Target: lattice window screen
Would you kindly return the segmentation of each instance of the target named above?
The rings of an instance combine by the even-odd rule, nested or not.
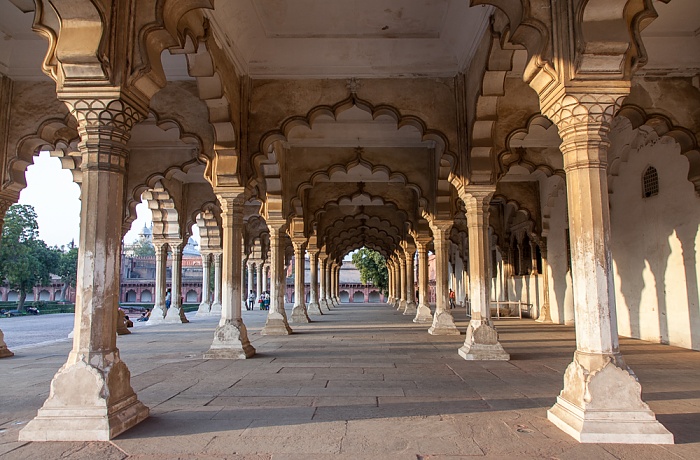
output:
[[[643,198],[648,198],[659,194],[659,188],[658,175],[657,171],[653,166],[649,166],[645,171],[643,175],[642,181],[643,189]]]

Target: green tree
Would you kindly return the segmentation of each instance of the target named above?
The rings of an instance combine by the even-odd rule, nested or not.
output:
[[[78,248],[72,245],[66,250],[61,251],[55,274],[61,277],[63,284],[61,295],[61,299],[65,301],[67,296],[68,288],[76,286],[77,278]]]
[[[51,270],[55,268],[58,257],[55,251],[49,249],[43,241],[39,239],[37,217],[35,210],[31,205],[15,205],[10,207],[6,213],[0,246],[0,279],[6,279],[11,288],[19,291],[19,297],[18,310],[23,311],[27,292],[37,285],[45,285],[49,283]]]
[[[352,262],[360,272],[361,282],[364,284],[370,283],[374,286],[378,287],[382,292],[386,292],[388,288],[388,272],[385,259],[379,252],[364,247],[352,254]]]
[[[135,241],[131,247],[132,252],[134,257],[148,257],[155,256],[155,248],[152,242],[146,239],[140,239]]]

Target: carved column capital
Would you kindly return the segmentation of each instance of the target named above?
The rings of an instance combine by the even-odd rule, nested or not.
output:
[[[583,92],[565,92],[555,99],[541,102],[544,114],[556,124],[562,141],[560,148],[564,156],[564,166],[566,171],[583,167],[597,167],[604,169],[607,165],[607,148],[609,144],[608,135],[613,117],[630,91],[617,88],[609,93]]]

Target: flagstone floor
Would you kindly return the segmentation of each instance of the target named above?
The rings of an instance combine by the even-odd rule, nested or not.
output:
[[[700,353],[631,339],[622,339],[622,352],[642,384],[645,398],[660,420],[675,435],[676,446],[579,444],[546,421],[546,413],[561,389],[563,374],[575,348],[573,327],[540,324],[530,320],[504,320],[497,323],[502,344],[511,355],[511,362],[466,362],[456,354],[465,336],[431,336],[423,326],[383,304],[344,304],[310,324],[292,325],[296,334],[283,337],[259,336],[266,312],[243,312],[257,356],[243,361],[201,360],[211,341],[216,318],[194,318],[192,323],[139,327],[117,340],[122,357],[131,370],[132,384],[141,401],[151,408],[151,418],[110,442],[18,443],[17,432],[32,418],[47,396],[50,379],[65,360],[71,344],[67,342],[23,348],[12,358],[0,360],[0,457],[4,459],[163,459],[184,458],[219,459],[424,459],[445,458],[532,459],[700,459]],[[467,324],[463,309],[452,310],[463,333]]]

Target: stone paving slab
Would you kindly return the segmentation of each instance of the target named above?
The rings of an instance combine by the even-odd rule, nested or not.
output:
[[[18,432],[35,414],[47,396],[50,379],[66,358],[71,344],[63,342],[21,349],[14,358],[0,360],[0,457],[4,459],[225,459],[384,459],[388,460],[467,459],[700,459],[700,353],[629,339],[621,339],[623,355],[642,383],[644,398],[676,439],[677,445],[581,445],[548,422],[545,415],[561,389],[563,374],[573,355],[575,342],[573,327],[540,324],[530,320],[497,322],[501,341],[513,359],[509,362],[465,362],[456,354],[465,336],[430,336],[425,325],[418,325],[386,305],[343,305],[309,324],[291,325],[296,333],[283,337],[259,336],[266,312],[243,312],[251,340],[259,354],[251,360],[237,361],[201,359],[212,340],[217,318],[191,318],[191,323],[138,327],[133,334],[117,338],[122,356],[132,372],[132,383],[141,400],[151,408],[151,418],[109,443],[17,443]],[[463,310],[453,310],[457,326],[464,332],[467,324]]]

